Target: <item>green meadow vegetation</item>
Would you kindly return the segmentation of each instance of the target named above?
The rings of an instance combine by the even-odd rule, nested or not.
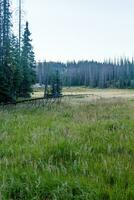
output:
[[[71,103],[71,100],[64,100],[59,104],[48,105],[43,107],[21,106],[2,108],[0,110],[0,199],[5,200],[134,200],[134,101],[121,100],[117,99],[101,100],[95,102]]]
[[[134,200],[134,58],[128,59],[124,57],[111,59],[103,61],[67,61],[66,63],[58,62],[36,62],[29,23],[28,21],[23,20],[24,12],[23,7],[28,7],[23,5],[23,1],[4,0],[0,0],[0,200]],[[56,24],[58,19],[56,19],[54,27],[48,16],[48,23],[40,26],[40,30],[37,29],[37,34],[42,31],[43,26],[48,31],[47,24],[51,24],[54,32],[50,30],[55,36],[50,42],[54,42],[60,29]],[[62,57],[70,59],[67,55],[62,56],[58,50],[55,56],[49,52],[50,48],[44,52],[55,60]],[[57,7],[62,8],[56,1],[57,9],[52,9],[48,6],[50,11],[58,13]],[[33,6],[26,8],[31,12]],[[46,6],[38,1],[37,5]],[[23,29],[22,22],[26,24]],[[39,41],[45,44],[46,42],[42,40]],[[73,15],[76,9],[72,9]],[[75,20],[79,20],[76,15]],[[90,59],[92,54],[88,54]],[[46,56],[44,60],[49,60]],[[70,37],[73,39],[74,34]],[[19,100],[23,100],[23,104]],[[66,11],[66,4],[64,8]]]

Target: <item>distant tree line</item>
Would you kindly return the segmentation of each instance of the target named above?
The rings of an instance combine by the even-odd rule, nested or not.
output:
[[[31,32],[30,34],[28,22],[26,22],[26,24],[23,35],[21,39],[21,48],[20,50],[19,44],[19,40],[14,34],[12,28],[13,24],[12,23],[12,19],[11,6],[12,0],[0,0],[0,103],[14,102],[20,97],[29,97],[32,90],[32,84],[35,83],[35,70],[36,64],[35,62],[33,48],[31,44],[31,38],[30,40]]]
[[[87,86],[95,88],[134,88],[134,60],[129,61],[131,60],[124,58],[125,59],[120,58],[122,59],[116,59],[113,61],[106,61],[102,63],[91,61],[67,62],[69,63],[51,62],[40,62],[38,63],[36,68],[37,78],[37,82],[41,84],[45,84],[46,80],[49,85],[51,79],[51,75],[53,71],[58,70],[62,81],[62,85],[67,86]]]

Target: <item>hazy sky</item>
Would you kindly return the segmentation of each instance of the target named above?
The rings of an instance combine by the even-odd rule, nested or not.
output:
[[[36,55],[36,60],[52,60],[57,61],[78,60],[87,59],[102,60],[105,58],[121,56],[134,56],[134,0],[23,0],[23,6],[26,12],[26,17],[30,24],[30,29],[32,33],[33,43]]]

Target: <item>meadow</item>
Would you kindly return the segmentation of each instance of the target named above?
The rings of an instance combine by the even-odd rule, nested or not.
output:
[[[94,89],[89,87],[64,87],[63,90],[63,95],[85,95],[85,98],[87,94],[88,95],[90,96],[89,100],[91,100],[91,96],[93,96],[97,98],[97,99],[100,98],[119,98],[134,99],[134,90],[132,89],[111,89],[113,88],[109,89],[110,88],[106,89],[96,89],[98,88]],[[34,93],[32,95],[33,98],[43,97],[44,95],[44,89],[42,88],[36,88],[38,89],[34,89]]]
[[[50,105],[35,107],[37,106],[16,106],[0,108],[0,199],[3,200],[134,200],[134,103],[133,99],[119,98],[98,98],[88,102],[89,97],[71,98],[64,98],[61,103],[57,103]]]

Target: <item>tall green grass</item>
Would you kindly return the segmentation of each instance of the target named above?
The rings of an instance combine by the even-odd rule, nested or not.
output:
[[[0,199],[5,200],[94,200],[134,200],[134,102],[126,102],[114,100],[110,100],[104,101],[102,100],[95,103],[72,104],[65,102],[55,105],[37,108],[35,107],[16,107],[0,110]]]

